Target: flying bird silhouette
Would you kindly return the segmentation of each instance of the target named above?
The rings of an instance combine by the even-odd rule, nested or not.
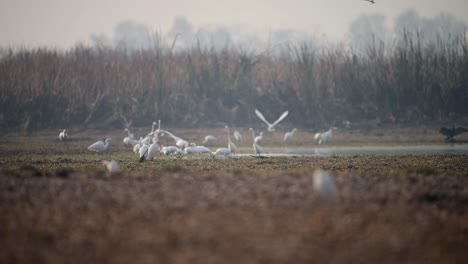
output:
[[[261,112],[256,109],[255,108],[255,112],[258,117],[264,122],[267,124],[268,128],[267,130],[270,132],[276,131],[275,130],[275,125],[276,125],[284,119],[288,115],[288,111],[286,111],[273,123],[269,123],[265,118]]]
[[[368,2],[372,4],[373,4],[377,3],[373,0],[363,0]]]

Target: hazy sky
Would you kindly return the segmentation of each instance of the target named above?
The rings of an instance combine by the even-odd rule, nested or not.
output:
[[[60,0],[0,0],[0,46],[11,46],[24,45],[29,46],[44,45],[65,48],[72,47],[77,41],[88,42],[92,33],[103,33],[111,37],[117,24],[123,21],[130,20],[147,25],[164,33],[170,30],[175,16],[184,16],[197,27],[236,27],[246,30],[261,32],[272,30],[296,30],[324,35],[333,39],[342,38],[349,28],[349,23],[362,14],[378,13],[386,16],[387,22],[391,23],[396,16],[407,9],[414,9],[422,16],[435,16],[442,12],[448,12],[468,23],[468,0],[376,0],[377,4],[371,4],[362,0],[240,0],[233,1],[213,0],[81,0],[72,1]]]

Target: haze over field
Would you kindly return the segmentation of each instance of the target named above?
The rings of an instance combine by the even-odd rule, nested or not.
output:
[[[128,0],[112,1],[93,1],[89,0],[73,1],[46,0],[42,1],[6,0],[0,2],[0,46],[21,46],[32,47],[40,45],[62,48],[69,48],[78,42],[88,44],[111,44],[130,36],[141,38],[151,32],[159,32],[170,40],[179,32],[178,45],[189,44],[195,39],[204,40],[209,43],[222,44],[229,42],[251,46],[261,41],[272,44],[313,37],[325,41],[352,40],[370,31],[384,41],[395,29],[395,21],[407,21],[406,26],[411,25],[420,28],[430,28],[437,30],[434,21],[439,22],[454,31],[464,30],[468,21],[468,1],[460,0],[441,1],[437,0],[381,0],[374,4],[359,0],[341,0],[333,1],[315,0],[311,1],[299,0],[291,1],[267,0],[249,1],[245,0],[231,1],[204,0],[198,1],[177,0],[171,1]]]

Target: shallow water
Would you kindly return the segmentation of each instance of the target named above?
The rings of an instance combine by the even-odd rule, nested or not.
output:
[[[261,156],[305,156],[318,157],[341,156],[370,155],[382,155],[386,156],[405,155],[438,155],[457,154],[468,155],[468,144],[455,144],[451,145],[429,145],[407,146],[368,146],[346,147],[328,147],[306,148],[265,148],[266,153]],[[248,156],[252,154],[241,154],[240,156],[244,155]]]

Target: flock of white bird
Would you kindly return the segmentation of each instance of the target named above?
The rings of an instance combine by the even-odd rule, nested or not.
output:
[[[127,128],[123,130],[128,134],[123,140],[124,145],[131,148],[138,155],[140,163],[146,160],[152,160],[160,153],[164,155],[202,154],[207,153],[216,156],[228,156],[236,154],[236,146],[232,140],[229,126],[225,126],[227,134],[227,147],[219,148],[213,151],[209,148],[203,145],[197,145],[194,143],[190,143],[182,138],[177,136],[170,132],[161,128],[161,120],[157,122],[153,122],[150,132],[144,137],[140,137],[140,139],[136,139],[134,134]],[[260,145],[263,138],[263,131],[256,135],[252,127],[249,130],[252,136],[252,143],[253,150],[256,155],[261,155],[266,152]],[[277,125],[289,115],[287,110],[275,121],[271,123],[267,120],[261,112],[255,109],[255,114],[267,125],[267,131],[274,132]],[[107,138],[103,141],[98,141],[88,146],[88,150],[95,152],[105,152],[109,147],[111,142],[111,138]],[[331,139],[333,132],[333,128],[327,131],[314,134],[314,138],[319,144],[323,144],[327,142]],[[115,160],[110,161],[103,161],[103,165],[111,172],[119,170],[119,166]],[[163,146],[160,144],[159,137],[168,135],[174,142],[174,145],[168,146]],[[296,128],[285,133],[283,139],[285,143],[292,139],[297,129]],[[211,144],[217,141],[216,137],[212,135],[207,135],[201,144]],[[59,141],[67,140],[68,136],[67,130],[65,128],[59,135]],[[238,142],[242,142],[242,135],[237,129],[233,133],[234,139]]]

